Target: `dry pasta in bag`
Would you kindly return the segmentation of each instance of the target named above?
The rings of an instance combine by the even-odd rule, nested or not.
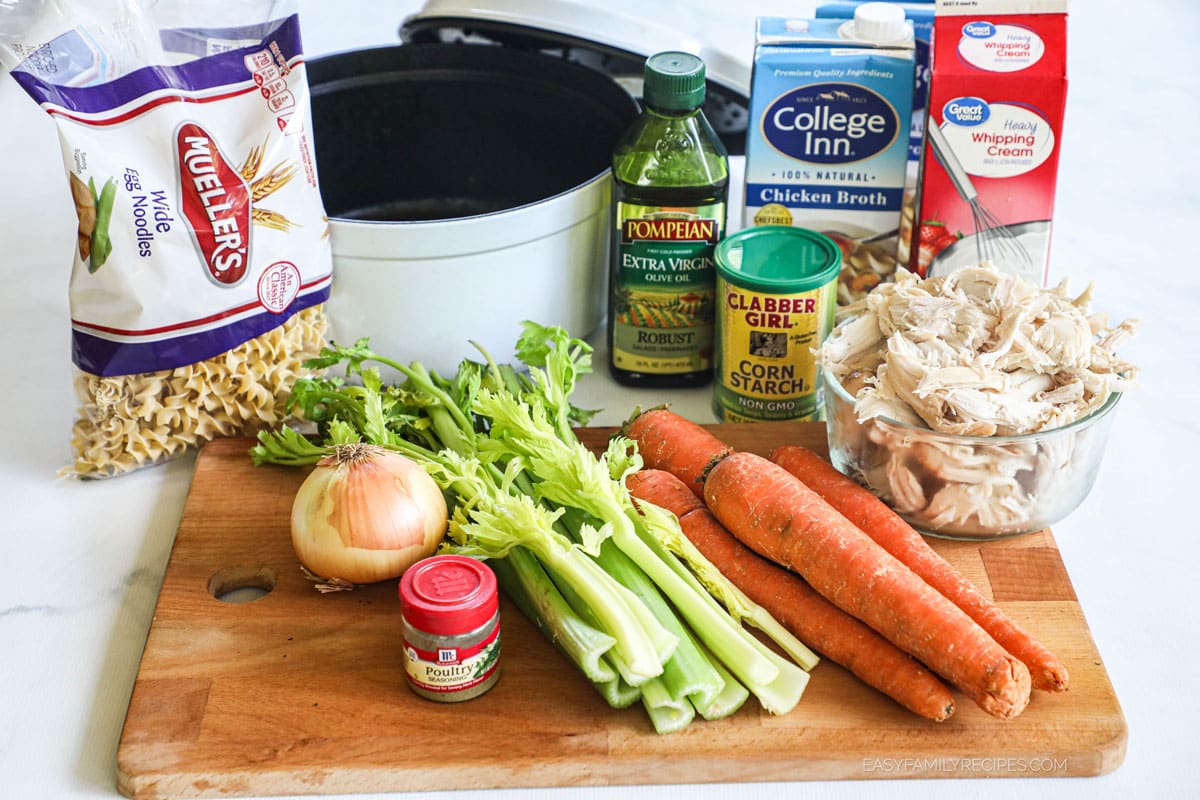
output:
[[[107,477],[159,462],[213,438],[254,432],[282,421],[291,386],[324,343],[323,303],[328,297],[332,271],[327,222],[318,187],[299,19],[288,3],[142,3],[131,0],[106,4],[106,16],[60,0],[27,14],[25,36],[0,43],[0,53],[16,80],[57,122],[66,174],[78,221],[69,294],[76,383],[81,407],[73,432],[74,463],[63,472],[82,477]]]

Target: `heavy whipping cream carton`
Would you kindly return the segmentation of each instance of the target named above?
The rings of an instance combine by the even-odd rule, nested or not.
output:
[[[1067,85],[1066,54],[1067,0],[939,0],[936,7],[932,74],[925,150],[923,156],[917,221],[911,245],[910,268],[922,274],[941,274],[985,259],[1038,285],[1047,280],[1051,225]]]
[[[842,250],[843,261],[837,299],[842,303],[857,299],[895,272],[908,154],[915,70],[913,31],[901,8],[885,3],[867,3],[856,7],[854,19],[759,18],[757,29],[746,153],[745,225],[784,224],[816,230],[832,237]]]

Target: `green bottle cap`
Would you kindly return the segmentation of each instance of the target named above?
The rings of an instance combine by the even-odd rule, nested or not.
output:
[[[703,104],[705,96],[705,66],[703,60],[689,53],[669,51],[653,55],[645,62],[643,96],[645,104],[659,109],[679,111],[697,108]]]

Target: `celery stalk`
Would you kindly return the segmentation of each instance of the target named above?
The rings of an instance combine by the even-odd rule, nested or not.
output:
[[[602,546],[598,562],[605,570],[633,592],[664,626],[679,639],[672,655],[665,663],[661,679],[673,698],[677,700],[696,697],[701,704],[710,704],[723,687],[722,679],[706,656],[700,651],[690,634],[650,579],[618,549],[610,542],[605,542]]]
[[[712,663],[725,682],[722,691],[707,705],[694,704],[698,713],[706,720],[720,719],[732,715],[742,707],[750,695],[749,690],[744,686],[717,660],[713,658]]]
[[[610,663],[607,668],[614,670],[615,677],[611,680],[602,682],[593,682],[593,686],[604,699],[610,707],[617,709],[626,708],[641,699],[642,695],[641,689],[630,685],[622,679]]]
[[[487,558],[503,558],[517,544],[528,548],[548,570],[567,581],[595,614],[601,628],[617,640],[613,650],[621,656],[631,671],[626,678],[633,686],[661,674],[663,669],[657,644],[668,634],[661,626],[649,633],[644,620],[631,612],[625,594],[628,590],[598,568],[586,550],[552,528],[558,515],[537,504],[528,496],[494,491],[478,463],[447,454],[448,466],[434,469],[431,474],[446,488],[458,492],[474,504],[467,510],[460,504],[450,519],[449,534],[459,553]],[[596,540],[586,547],[599,547]]]
[[[744,682],[746,686],[771,714],[787,713],[798,703],[808,683],[808,674],[804,669],[779,655],[753,636],[738,627],[745,635],[745,644],[777,667],[778,674],[770,679],[763,681],[742,672],[737,663],[725,662],[727,667]],[[644,545],[674,567],[680,579],[692,587],[705,602],[718,606],[717,601],[705,588],[698,578],[689,571],[653,536],[645,534]],[[639,531],[643,526],[644,518],[635,510],[630,511],[630,517]]]
[[[779,715],[788,713],[797,705],[809,683],[809,673],[754,639],[762,651],[762,655],[774,663],[780,671],[774,680],[764,683],[747,682],[746,687],[769,713]]]
[[[678,643],[669,660],[665,661],[662,678],[673,698],[689,697],[704,705],[710,703],[722,689],[723,683],[720,675],[711,661],[699,648],[694,639],[651,580],[621,551],[609,539],[601,544],[597,562],[604,570],[633,592],[667,630],[677,637]],[[562,522],[568,533],[580,530],[584,524],[590,524],[583,512],[574,508],[563,508]]]
[[[650,503],[640,502],[637,507],[640,512],[639,530],[680,559],[711,595],[715,596],[732,616],[764,633],[773,641],[802,669],[809,671],[820,661],[817,655],[779,622],[764,608],[752,600],[716,568],[691,542],[683,532],[674,514]]]
[[[605,659],[604,654],[615,645],[615,639],[585,622],[569,605],[534,557],[526,550],[518,547],[511,550],[506,558],[488,561],[506,595],[557,646],[571,659],[591,682],[600,683],[617,680],[617,674]]]
[[[746,686],[771,684],[779,675],[778,667],[749,644],[752,637],[716,603],[703,587],[698,591],[638,536],[631,517],[634,506],[623,484],[610,475],[606,457],[596,458],[577,440],[565,442],[557,434],[541,408],[528,405],[511,396],[481,390],[476,399],[476,410],[494,421],[490,439],[480,443],[481,451],[515,453],[524,459],[525,467],[539,479],[536,485],[540,498],[559,505],[577,507],[604,522],[614,543],[638,565],[672,603],[700,639]]]
[[[676,732],[683,729],[694,719],[695,709],[687,699],[676,700],[660,678],[656,678],[648,681],[640,687],[642,703],[657,733],[662,734]]]
[[[739,678],[752,683],[771,683],[778,675],[779,669],[767,659],[761,658],[750,642],[751,638],[716,605],[706,602],[707,594],[698,593],[682,579],[680,575],[644,543],[628,524],[623,530],[620,525],[614,528],[613,541],[643,569],[670,599],[698,636]]]
[[[563,598],[575,611],[579,616],[594,627],[601,628],[602,624],[594,612],[568,581],[563,580],[555,575],[552,571],[548,571],[548,575],[555,584]],[[615,650],[611,649],[606,653],[605,659],[617,672],[623,686],[637,688],[629,681],[644,682],[644,678],[639,678],[630,668],[623,656]],[[665,669],[665,664],[670,658],[669,654],[661,657]]]
[[[666,626],[658,614],[644,602],[643,598],[606,569],[600,561],[596,560],[605,550],[605,543],[601,543],[600,553],[594,554],[589,569],[594,569],[598,581],[603,574],[604,578],[615,582],[614,593],[620,597],[628,614],[639,622],[652,644],[660,662],[665,665],[672,657],[677,649],[679,642],[678,636]]]

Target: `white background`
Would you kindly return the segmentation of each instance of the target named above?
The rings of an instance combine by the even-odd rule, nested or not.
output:
[[[1193,32],[1200,28],[1200,7],[1187,0],[1138,4],[1092,0],[1074,3],[1070,27],[1070,89],[1062,151],[1051,278],[1069,277],[1076,289],[1094,281],[1096,303],[1115,319],[1138,317],[1144,326],[1125,352],[1143,367],[1140,389],[1123,398],[1096,487],[1083,506],[1055,529],[1066,565],[1129,723],[1128,753],[1124,765],[1108,776],[1086,779],[953,780],[545,790],[412,794],[413,800],[605,800],[635,796],[698,800],[801,797],[976,798],[1006,797],[1106,798],[1195,796],[1200,784],[1195,747],[1200,708],[1200,634],[1193,586],[1200,565],[1192,461],[1200,451],[1197,301],[1200,174],[1195,141],[1200,127],[1200,62]],[[19,798],[115,798],[115,750],[134,677],[191,474],[191,458],[110,481],[82,483],[55,479],[56,470],[70,460],[68,438],[76,407],[71,385],[67,290],[75,225],[53,122],[8,78],[0,75],[0,369],[5,384],[0,409],[0,509],[4,509],[0,611],[0,796]],[[301,2],[302,22],[308,55],[395,40],[396,27],[415,2]],[[619,390],[599,371],[580,387],[580,403],[606,408],[598,423],[617,423],[635,406],[670,401],[683,413],[708,422],[708,392],[653,393]],[[742,2],[731,25],[711,12],[730,3],[691,2],[685,22],[734,48],[750,48],[750,20],[758,13],[803,12],[805,2]]]

